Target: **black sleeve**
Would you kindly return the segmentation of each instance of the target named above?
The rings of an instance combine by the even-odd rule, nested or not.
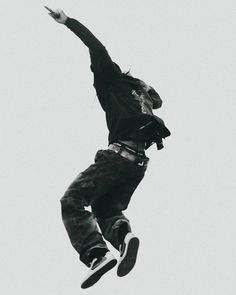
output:
[[[72,18],[68,17],[65,24],[69,29],[79,37],[84,44],[88,47],[90,55],[91,61],[91,69],[94,73],[102,74],[104,79],[108,78],[111,79],[111,77],[117,74],[119,70],[118,69],[113,62],[110,57],[106,49],[100,41],[82,24],[78,21]]]

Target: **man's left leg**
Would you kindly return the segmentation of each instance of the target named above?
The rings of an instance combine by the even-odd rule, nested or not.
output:
[[[131,227],[129,221],[122,211],[127,208],[131,197],[133,193],[142,179],[144,175],[143,173],[139,173],[128,180],[117,188],[113,189],[102,201],[94,203],[92,207],[92,210],[96,217],[100,228],[102,232],[103,237],[113,245],[120,253],[120,259],[117,271],[118,276],[123,276],[129,273],[135,264],[139,245],[139,240],[136,236],[131,233]]]

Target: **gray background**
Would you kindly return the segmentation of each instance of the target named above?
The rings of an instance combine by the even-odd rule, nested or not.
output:
[[[235,294],[235,218],[235,98],[236,82],[235,1],[192,0],[130,1],[103,0],[97,1],[51,1],[45,2],[28,0],[14,2],[3,0],[1,4],[0,26],[1,34],[1,108],[0,112],[1,128],[1,212],[0,216],[1,238],[1,285],[1,294],[51,295],[78,294],[139,294],[184,295]],[[96,150],[107,146],[107,132],[103,113],[96,98],[92,85],[93,79],[90,71],[88,50],[75,35],[49,17],[43,5],[53,8],[62,8],[68,15],[81,21],[104,43],[113,59],[125,70],[131,69],[133,75],[142,79],[157,89],[164,101],[163,106],[156,114],[163,118],[173,135],[165,141],[165,149],[158,153],[153,146],[147,153],[151,160],[146,176],[133,197],[131,205],[126,213],[132,222],[134,232],[141,238],[139,257],[135,269],[126,277],[118,278],[114,269],[92,288],[86,291],[80,290],[80,283],[88,270],[78,260],[78,256],[70,244],[61,220],[59,199],[76,175],[92,163]],[[111,247],[117,257],[117,252]]]

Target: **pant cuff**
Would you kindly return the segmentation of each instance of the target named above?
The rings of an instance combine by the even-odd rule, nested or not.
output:
[[[90,256],[91,251],[96,248],[104,249],[108,251],[109,251],[108,247],[104,243],[101,243],[97,244],[83,251],[81,251],[80,255],[80,259],[86,266],[90,267],[91,261],[92,263]]]

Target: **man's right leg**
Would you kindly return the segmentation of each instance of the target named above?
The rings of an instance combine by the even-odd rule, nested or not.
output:
[[[84,207],[91,205],[98,200],[102,200],[107,193],[114,186],[115,186],[118,180],[116,167],[113,166],[106,151],[100,150],[96,153],[95,159],[95,163],[91,165],[84,171],[78,175],[78,176],[69,187],[61,200],[63,221],[73,246],[80,255],[80,260],[89,266],[91,257],[101,248],[100,252],[107,251],[107,246],[97,226],[97,220],[93,213],[85,210]]]
[[[96,283],[104,274],[116,265],[117,261],[108,249],[98,229],[96,219],[93,213],[85,210],[84,208],[87,204],[85,196],[83,195],[81,187],[85,187],[89,188],[89,186],[93,187],[91,179],[89,178],[85,181],[83,172],[72,184],[68,189],[61,200],[62,208],[62,215],[64,223],[72,244],[76,250],[80,255],[80,260],[90,268],[81,285],[83,289],[90,287]]]
[[[86,288],[92,285],[106,272],[113,267],[117,262],[113,255],[109,252],[100,232],[98,230],[97,221],[93,213],[86,211],[84,207],[92,205],[97,199],[101,200],[112,187],[116,186],[119,179],[117,176],[117,170],[115,166],[111,164],[111,161],[107,152],[102,150],[97,152],[95,159],[95,163],[79,175],[70,186],[61,200],[63,220],[72,244],[80,256],[81,261],[91,268],[81,287]]]
[[[94,257],[98,252],[101,256],[108,251],[105,241],[103,239],[101,234],[98,229],[96,219],[93,213],[92,213],[84,209],[85,201],[79,191],[74,189],[76,188],[78,179],[76,179],[69,188],[66,192],[61,200],[62,212],[62,218],[69,237],[72,245],[75,249],[80,255],[80,259],[85,265],[89,266]]]

